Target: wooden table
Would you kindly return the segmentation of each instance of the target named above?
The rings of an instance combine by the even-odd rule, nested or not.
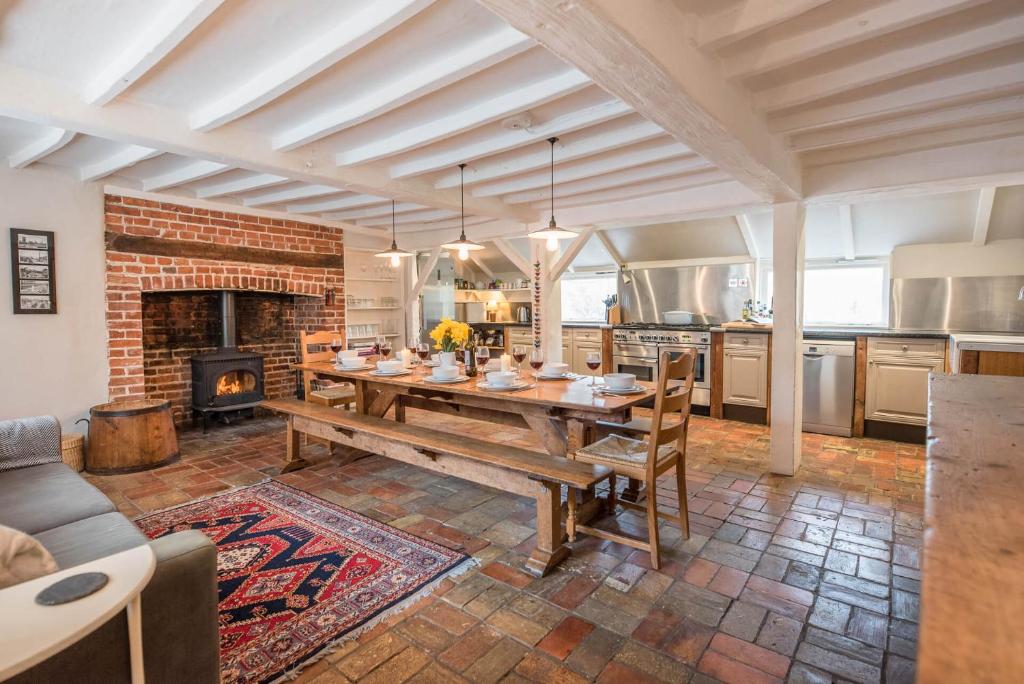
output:
[[[156,564],[154,553],[147,543],[125,551],[0,590],[0,632],[4,635],[0,643],[0,682],[28,669],[75,643],[105,623],[119,611],[127,606],[127,616],[132,684],[141,684],[144,680],[140,594],[151,578]],[[66,577],[85,572],[104,572],[110,577],[104,588],[84,598],[60,606],[43,606],[35,603],[35,596],[43,589]]]
[[[491,391],[479,388],[477,379],[457,384],[438,385],[423,381],[431,369],[417,366],[410,374],[391,377],[369,375],[369,371],[340,370],[329,362],[294,364],[295,369],[312,371],[320,377],[354,383],[356,390],[356,411],[381,418],[395,405],[398,420],[403,420],[404,409],[409,407],[532,430],[538,436],[549,454],[565,457],[593,440],[593,426],[596,421],[625,422],[630,419],[632,408],[654,396],[653,383],[641,383],[650,390],[642,394],[619,396],[595,394],[591,389],[589,377],[577,381],[559,380],[533,380],[532,373],[524,373],[523,378],[536,384],[533,388],[519,391]]]
[[[929,382],[929,403],[923,567],[917,676],[918,683],[947,682],[1019,682],[1024,670],[1024,652],[1019,643],[1024,627],[1024,412],[1024,378],[966,375],[932,375]]]

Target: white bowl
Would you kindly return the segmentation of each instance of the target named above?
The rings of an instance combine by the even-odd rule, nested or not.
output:
[[[349,350],[343,350],[339,353],[342,359],[354,358],[358,358],[359,354],[359,350],[355,349],[351,349]]]
[[[378,371],[386,373],[395,373],[400,372],[403,368],[401,360],[379,360],[376,365]]]
[[[610,373],[603,376],[606,386],[610,389],[619,390],[628,389],[634,387],[636,383],[636,375],[627,373]]]
[[[563,375],[569,371],[569,364],[550,362],[543,365],[541,369],[541,374],[547,376],[559,376]]]
[[[360,368],[365,364],[365,360],[361,357],[357,356],[350,357],[341,357],[341,364],[343,368]]]
[[[456,366],[437,366],[432,368],[432,375],[435,379],[442,380],[452,380],[459,376],[459,368]]]
[[[486,375],[488,384],[496,387],[509,386],[512,384],[516,376],[512,371],[496,371],[494,372],[490,372]]]

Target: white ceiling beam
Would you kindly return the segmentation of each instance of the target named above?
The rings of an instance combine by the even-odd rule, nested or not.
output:
[[[748,215],[744,214],[738,214],[735,218],[742,238],[749,254],[752,259],[759,259],[759,251],[750,220]]]
[[[410,233],[436,231],[458,228],[463,224],[461,218],[453,218],[451,219],[434,221],[429,223],[424,223],[409,225],[400,225],[396,231],[400,233]],[[466,216],[464,224],[467,228],[493,222],[495,219],[488,217]]]
[[[152,148],[135,145],[129,145],[123,149],[103,159],[83,166],[78,169],[79,179],[84,182],[94,181],[111,175],[123,169],[131,167],[140,162],[161,155],[160,151]]]
[[[487,277],[493,280],[495,276],[493,272],[481,259],[477,257],[475,251],[469,251],[469,260],[473,262]]]
[[[253,172],[285,176],[297,182],[329,186],[336,190],[379,195],[405,202],[416,202],[439,208],[460,209],[461,199],[459,191],[435,189],[426,179],[393,180],[383,166],[365,165],[355,168],[338,168],[328,150],[313,146],[289,152],[272,150],[263,134],[238,126],[226,126],[207,133],[198,133],[189,129],[180,112],[165,107],[139,104],[128,98],[118,98],[104,107],[88,106],[60,80],[4,62],[0,62],[0,115],[50,126],[59,127],[121,143],[136,145],[191,158],[208,159]],[[466,197],[466,212],[523,222],[537,219],[534,214],[498,201]]]
[[[639,113],[765,199],[797,198],[800,194],[801,174],[797,157],[785,147],[783,139],[770,133],[762,116],[753,110],[750,92],[725,78],[720,61],[696,47],[686,34],[693,20],[671,2],[630,3],[619,0],[577,0],[571,3],[553,3],[546,0],[478,0],[514,26],[538,40],[559,57],[587,73],[596,84],[633,107]]]
[[[808,203],[851,203],[892,196],[948,192],[992,186],[1024,184],[1024,130],[1019,135],[939,146],[935,148],[911,151],[881,159],[869,159],[823,166],[808,175]]]
[[[721,11],[707,16],[700,21],[698,33],[698,43],[703,50],[718,50],[828,2],[830,0],[743,0]]]
[[[624,260],[621,255],[603,230],[598,230],[595,234],[612,260],[613,263],[621,267],[624,262]]]
[[[408,300],[413,301],[419,296],[437,263],[442,250],[440,244],[432,249],[428,258],[422,269],[419,273],[416,281],[413,285],[409,292]]]
[[[725,59],[726,76],[733,79],[744,79],[811,59],[828,52],[861,42],[967,8],[978,5],[978,0],[929,0],[926,4],[912,0],[893,0],[879,4],[864,3],[853,7],[854,12],[829,23],[788,35],[757,36],[749,39],[741,51]]]
[[[851,124],[856,122],[932,109],[943,106],[1007,94],[1020,92],[1022,63],[1018,62],[900,87],[894,90],[838,104],[802,109],[788,115],[769,118],[769,126],[773,131],[791,133],[842,124]]]
[[[294,149],[359,124],[459,81],[522,52],[535,45],[531,39],[509,27],[504,27],[498,31],[465,45],[457,46],[437,59],[402,73],[368,93],[353,100],[346,100],[341,106],[315,116],[274,136],[272,145],[276,149]]]
[[[679,220],[680,216],[697,213],[722,212],[716,215],[736,215],[738,208],[747,208],[758,204],[763,201],[743,185],[734,181],[726,181],[711,185],[674,191],[664,191],[657,195],[607,202],[598,205],[564,209],[559,212],[559,225],[570,226],[618,223],[622,224],[643,221],[651,223]]]
[[[50,128],[41,136],[20,149],[10,154],[8,160],[10,167],[16,169],[23,168],[57,151],[69,143],[77,135],[72,131],[60,128]]]
[[[996,188],[992,187],[980,188],[972,236],[972,244],[975,246],[984,246],[987,242],[987,238],[991,222],[991,218],[995,195]]]
[[[310,184],[304,184],[299,186],[282,189],[243,198],[242,203],[246,206],[257,206],[286,203],[297,200],[334,194],[339,194],[345,191],[334,186]],[[289,206],[289,211],[294,210],[298,213],[314,213],[318,210],[307,205]]]
[[[156,176],[142,179],[142,190],[147,191],[157,191],[189,183],[221,173],[231,167],[226,164],[204,160],[198,160],[189,162],[179,167]]]
[[[288,178],[271,174],[253,174],[242,178],[205,185],[196,188],[195,195],[199,198],[210,198],[253,191],[290,182]]]
[[[659,137],[668,138],[659,126],[641,119],[635,119],[613,129],[588,135],[584,132],[556,142],[556,155],[560,163],[613,150]],[[548,145],[508,158],[472,163],[467,166],[466,185],[483,182],[547,167],[550,162],[550,149]],[[436,188],[459,187],[460,173],[454,172],[441,177],[435,184]]]
[[[569,70],[528,85],[503,92],[487,99],[441,117],[409,128],[405,128],[393,134],[336,154],[336,164],[343,166],[363,163],[376,160],[415,149],[560,98],[590,85],[590,80],[577,70]]]
[[[385,197],[362,194],[355,194],[341,197],[309,203],[289,205],[289,210],[295,210],[315,213],[326,212],[370,206],[375,205],[390,206],[390,200]]]
[[[838,207],[840,220],[839,224],[841,248],[844,259],[853,261],[856,257],[855,242],[852,213],[852,206],[848,204],[843,204]]]
[[[549,271],[548,276],[549,283],[555,283],[570,266],[572,262],[579,254],[582,249],[595,233],[595,226],[586,226],[566,247],[558,259]]]
[[[189,35],[200,24],[222,4],[223,0],[176,0],[158,7],[162,9],[151,23],[143,29],[134,31],[128,45],[84,90],[82,97],[85,102],[94,105],[105,105],[127,89],[158,63]]]
[[[457,212],[453,212],[449,210],[442,210],[428,209],[421,211],[413,212],[395,217],[395,224],[418,224],[452,218],[459,215]],[[392,221],[390,213],[385,217],[357,220],[355,224],[367,226],[390,225]]]
[[[802,151],[861,143],[877,139],[904,135],[934,129],[983,121],[1018,117],[1024,115],[1024,93],[997,99],[971,103],[916,113],[888,119],[832,128],[813,130],[793,135],[790,139],[792,148]]]
[[[612,100],[562,115],[526,130],[505,130],[485,139],[445,150],[429,152],[416,156],[390,167],[391,177],[397,179],[418,175],[456,166],[466,160],[480,159],[503,152],[614,119],[631,113],[631,107],[617,100]]]
[[[352,16],[332,26],[321,35],[313,36],[298,49],[273,61],[267,69],[256,74],[242,85],[215,101],[200,108],[190,116],[190,125],[193,130],[208,131],[255,111],[374,41],[432,4],[434,0],[377,0],[366,5]]]
[[[686,188],[715,184],[730,180],[729,176],[718,170],[712,169],[704,171],[698,171],[626,186],[577,194],[557,199],[556,210],[561,213],[561,208],[574,207],[604,203],[680,190]],[[543,200],[530,204],[531,208],[543,211],[549,207],[549,202]]]
[[[1024,133],[1024,118],[1018,117],[1009,120],[959,126],[930,131],[908,133],[900,136],[864,142],[860,144],[809,151],[802,154],[805,168],[817,167],[870,159],[878,159],[921,149],[940,147],[946,145],[955,145],[973,141],[1018,135]]]
[[[335,212],[331,214],[338,220],[351,220],[371,218],[381,216],[391,216],[392,210],[390,203],[363,208]],[[423,205],[412,203],[397,203],[394,208],[394,213],[399,214],[422,210],[430,208]]]
[[[828,71],[801,78],[755,93],[755,104],[760,110],[770,111],[789,108],[877,83],[913,72],[948,63],[1024,40],[1024,14],[1000,19],[994,23],[973,27],[961,32],[925,40],[908,42],[895,49],[883,52],[870,52],[866,58]]]
[[[504,239],[499,238],[492,240],[492,243],[523,275],[532,280],[534,276],[532,268],[528,260],[524,257],[509,243]]]
[[[696,171],[714,169],[706,161],[698,157],[687,159],[672,160],[601,174],[575,182],[559,183],[554,189],[555,199],[606,189],[656,180],[667,177],[675,177]],[[551,197],[551,191],[548,187],[520,192],[502,196],[503,201],[513,204],[538,201]]]
[[[638,148],[632,148],[609,155],[567,164],[559,164],[555,167],[554,181],[557,185],[646,164],[682,157],[686,157],[686,162],[692,168],[708,165],[704,159],[692,154],[687,147],[673,141],[668,141],[663,144],[648,144]],[[551,181],[550,168],[538,172],[498,181],[478,185],[470,192],[475,197],[487,197],[531,190],[549,188]]]

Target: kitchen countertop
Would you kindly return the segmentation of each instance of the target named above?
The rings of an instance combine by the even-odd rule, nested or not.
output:
[[[859,336],[874,337],[897,337],[943,339],[950,336],[949,331],[902,329],[874,328],[826,328],[805,328],[802,335],[806,339],[818,339],[851,340]],[[734,328],[712,327],[711,332],[722,332],[742,334],[769,334],[773,331],[771,327],[759,328]]]
[[[470,323],[471,327],[530,327],[533,323],[524,323],[513,321],[508,322]],[[568,322],[564,322],[561,324],[563,328],[599,328],[612,327],[607,324],[601,323],[590,323]]]

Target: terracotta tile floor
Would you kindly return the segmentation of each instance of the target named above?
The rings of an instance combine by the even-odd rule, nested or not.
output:
[[[663,522],[663,568],[651,571],[647,554],[584,536],[573,546],[573,555],[548,577],[537,580],[521,571],[532,544],[533,501],[373,456],[338,468],[318,444],[304,450],[316,465],[278,479],[346,507],[475,555],[481,567],[444,583],[432,595],[359,636],[301,674],[301,682],[387,681],[488,682],[664,681],[669,682],[913,682],[916,645],[924,458],[923,448],[882,441],[805,435],[803,465],[795,479],[767,473],[768,432],[764,427],[695,417],[689,436],[688,479],[692,538],[683,542],[678,526]],[[277,419],[264,419],[180,434],[181,463],[139,474],[91,478],[129,517],[277,475],[284,458],[283,424]],[[529,432],[445,417],[445,428],[540,449]],[[624,527],[644,525],[634,512],[621,512],[616,522]],[[409,410],[409,422],[436,424],[438,416]],[[674,489],[667,481],[660,502],[675,503]]]

